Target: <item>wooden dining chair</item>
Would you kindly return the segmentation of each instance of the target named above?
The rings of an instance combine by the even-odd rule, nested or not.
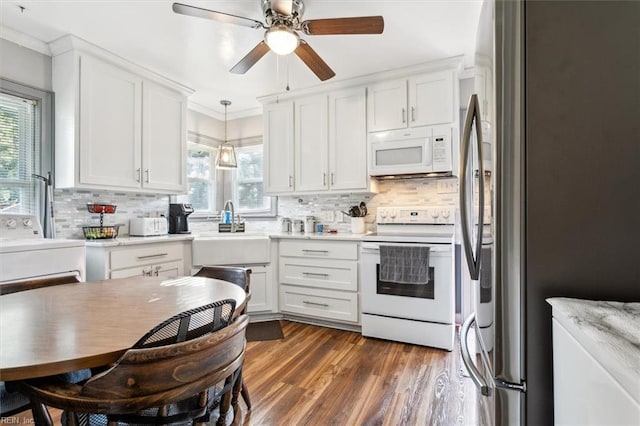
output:
[[[50,426],[52,422],[46,406],[63,409],[63,424],[74,425],[106,424],[113,426],[120,424],[153,424],[198,423],[212,407],[212,401],[220,401],[219,425],[226,424],[226,414],[230,405],[230,394],[243,362],[245,350],[245,331],[249,320],[245,314],[232,321],[236,302],[232,298],[184,312],[169,319],[156,327],[144,336],[115,363],[107,370],[94,376],[83,384],[74,384],[55,378],[34,379],[17,382],[16,386],[22,392],[29,395],[36,424]],[[212,389],[219,389],[220,395],[212,395]]]
[[[251,297],[250,284],[250,279],[252,271],[250,268],[223,266],[204,266],[194,276],[218,279],[230,282],[244,289],[246,294],[246,302],[240,314],[246,314],[248,301]],[[240,393],[249,411],[252,407],[249,393],[245,383],[242,377],[242,372],[240,372],[240,379],[238,382],[239,389],[234,389],[231,403],[234,407],[237,405],[238,393]]]
[[[0,285],[0,295],[6,295],[18,292],[40,288],[80,282],[80,277],[76,274],[72,275],[68,275],[30,279],[6,283]],[[7,389],[6,383],[0,380],[0,418],[9,417],[27,410],[31,408],[28,397],[19,392],[16,392],[11,389]],[[66,381],[77,382],[85,380],[91,376],[91,371],[87,369],[65,374],[64,377]]]

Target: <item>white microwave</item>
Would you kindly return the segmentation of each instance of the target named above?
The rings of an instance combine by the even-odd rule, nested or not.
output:
[[[368,134],[369,154],[369,176],[384,176],[410,174],[421,174],[439,176],[452,174],[454,169],[452,140],[453,128],[446,125],[388,131],[372,132]]]

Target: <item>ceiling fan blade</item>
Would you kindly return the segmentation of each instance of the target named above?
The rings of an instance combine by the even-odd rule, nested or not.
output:
[[[257,45],[229,71],[236,74],[244,74],[259,60],[270,50],[266,43],[262,41]]]
[[[288,16],[292,15],[292,6],[293,0],[270,0],[271,8],[272,10],[281,15]]]
[[[175,13],[212,20],[224,23],[234,24],[257,29],[262,28],[266,28],[263,23],[252,19],[216,11],[206,9],[179,3],[173,3],[172,9]]]
[[[367,17],[333,18],[329,19],[322,19],[308,20],[301,23],[301,28],[306,35],[327,35],[350,34],[381,34],[384,29],[384,20],[382,16],[369,16]]]
[[[295,53],[311,70],[322,82],[335,76],[335,73],[304,40],[300,40],[300,45],[296,48]]]

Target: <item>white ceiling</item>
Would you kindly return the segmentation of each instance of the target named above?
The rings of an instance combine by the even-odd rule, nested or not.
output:
[[[271,51],[243,76],[227,72],[263,38],[264,31],[176,14],[171,9],[172,1],[158,0],[26,0],[20,1],[0,0],[0,26],[33,37],[46,43],[70,33],[176,81],[195,90],[190,100],[193,107],[217,116],[224,110],[219,103],[222,98],[233,101],[228,111],[230,118],[257,113],[260,107],[257,97],[284,91],[288,81],[292,90],[304,88],[321,84],[312,72],[294,55],[279,57]],[[337,74],[330,82],[413,65],[459,55],[471,55],[475,47],[475,36],[482,0],[306,0],[303,19],[382,15],[385,21],[384,34],[377,35],[302,36]],[[259,0],[203,1],[180,0],[182,3],[246,17],[264,22]]]

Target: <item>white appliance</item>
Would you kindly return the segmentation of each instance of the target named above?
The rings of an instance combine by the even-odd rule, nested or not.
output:
[[[376,214],[377,232],[364,236],[361,245],[362,274],[361,285],[362,317],[362,335],[367,336],[451,350],[454,344],[455,324],[455,249],[454,241],[455,206],[409,207],[379,207]],[[390,247],[428,247],[428,284],[408,284],[380,279],[382,246]]]
[[[82,282],[85,278],[85,245],[83,240],[55,239],[47,239],[43,238],[41,226],[36,216],[28,214],[13,214],[1,213],[0,218],[0,285],[33,279],[51,277],[57,277],[69,275],[77,276]]]
[[[449,126],[432,126],[388,131],[372,132],[368,134],[369,154],[369,175],[378,176],[412,174],[418,174],[451,175],[454,169],[452,142],[453,129]]]
[[[164,235],[168,233],[168,222],[166,218],[162,217],[149,217],[147,218],[135,218],[130,220],[129,235],[132,236],[151,236]]]

